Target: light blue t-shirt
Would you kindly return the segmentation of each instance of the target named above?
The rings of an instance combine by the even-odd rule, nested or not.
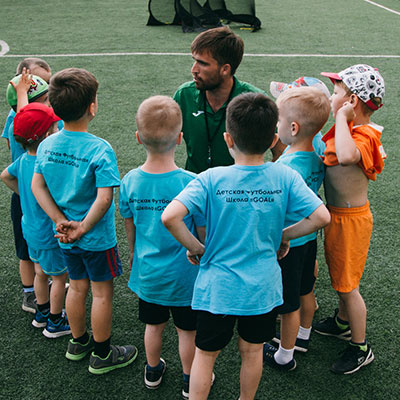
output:
[[[9,174],[17,178],[23,216],[21,222],[23,235],[29,247],[36,250],[44,250],[52,248],[58,248],[58,241],[54,238],[53,223],[37,202],[31,190],[31,186],[36,157],[25,153],[8,167]]]
[[[26,152],[22,145],[15,140],[13,133],[13,123],[16,113],[11,109],[8,115],[5,126],[2,133],[2,137],[8,139],[10,148],[12,163],[19,157]],[[58,130],[63,129],[64,123],[61,119],[58,123]]]
[[[288,166],[298,172],[302,177],[309,188],[316,194],[321,186],[324,178],[325,172],[324,165],[322,159],[317,155],[315,151],[308,152],[302,151],[291,153],[285,153],[275,162],[278,164],[283,164]],[[291,247],[295,247],[303,245],[311,240],[315,240],[317,236],[317,231],[310,234],[293,240],[289,243]],[[293,224],[301,220],[303,216],[295,213],[288,215],[285,227]]]
[[[186,206],[190,213],[199,212],[205,214],[207,231],[205,245],[205,252],[201,260],[199,274],[195,283],[192,308],[218,314],[241,315],[257,315],[266,313],[282,303],[282,276],[276,253],[280,246],[282,231],[287,213],[297,212],[307,218],[322,202],[306,185],[300,175],[288,167],[274,163],[267,163],[259,166],[242,166],[238,165],[212,168],[202,173],[185,188],[176,198]]]
[[[42,174],[52,197],[60,209],[69,220],[79,221],[83,220],[97,197],[97,188],[120,186],[120,181],[115,153],[108,142],[87,132],[74,132],[63,130],[50,136],[41,143],[38,148],[35,169],[36,173]],[[114,213],[115,209],[113,201],[110,207],[103,217],[89,232],[82,236],[80,240],[70,244],[59,244],[64,248],[70,248],[76,246],[84,250],[93,251],[103,251],[114,247],[117,242],[116,238]]]
[[[122,179],[119,196],[119,206],[122,217],[127,218],[132,218],[136,229],[134,253],[130,278],[128,286],[133,291],[144,301],[165,306],[190,306],[192,298],[194,282],[198,273],[198,267],[189,263],[186,256],[186,249],[179,244],[163,225],[161,221],[161,215],[163,211],[176,195],[191,181],[197,176],[193,173],[179,169],[164,174],[153,174],[147,173],[138,168],[131,171]],[[186,216],[185,222],[189,230],[195,234],[195,226],[205,226],[205,219],[201,216]]]
[[[326,148],[326,144],[322,141],[322,135],[321,131],[314,136],[312,144],[315,152],[321,157],[323,157]]]

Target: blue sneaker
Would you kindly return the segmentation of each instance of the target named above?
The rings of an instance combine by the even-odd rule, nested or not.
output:
[[[48,320],[46,328],[43,331],[43,335],[47,337],[48,338],[55,338],[70,334],[72,332],[68,323],[67,317],[64,313],[62,317],[57,323],[55,323],[49,319]]]
[[[45,313],[43,313],[38,310],[36,310],[34,318],[32,321],[32,325],[37,328],[43,328],[47,326],[49,315],[50,314],[49,312]]]
[[[285,364],[278,364],[275,360],[274,355],[278,349],[271,345],[267,343],[264,343],[263,352],[263,359],[266,364],[275,369],[283,371],[291,371],[295,369],[296,367],[296,362],[294,358],[292,360]]]

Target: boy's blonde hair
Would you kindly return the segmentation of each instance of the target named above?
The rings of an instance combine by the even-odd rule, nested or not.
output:
[[[176,141],[182,128],[182,114],[179,106],[171,97],[158,95],[144,100],[139,107],[136,116],[136,121],[139,137],[144,146],[149,150],[158,153],[164,153],[170,150],[176,145]]]
[[[320,90],[314,87],[300,87],[288,89],[278,96],[277,104],[279,109],[285,107],[289,121],[296,122],[300,125],[300,132],[306,135],[313,136],[319,132],[325,124],[329,117],[330,111],[330,103],[328,97]]]

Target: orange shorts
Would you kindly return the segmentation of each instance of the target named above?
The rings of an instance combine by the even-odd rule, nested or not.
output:
[[[325,237],[324,245],[326,262],[328,266],[331,279],[331,286],[337,291],[346,293],[351,291],[358,287],[364,268],[368,253],[373,224],[373,218],[369,206],[369,201],[364,206],[360,207],[346,208],[341,208],[330,206],[328,208],[331,214],[331,223],[324,229]]]

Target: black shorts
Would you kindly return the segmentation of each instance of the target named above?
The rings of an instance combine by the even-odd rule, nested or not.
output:
[[[248,316],[241,316],[213,314],[206,311],[198,311],[197,324],[197,329],[195,341],[197,347],[202,350],[207,351],[217,351],[223,349],[230,341],[233,335],[235,324],[237,320],[237,330],[240,337],[247,342],[256,344],[260,344],[270,340],[274,337],[276,329],[276,319],[277,313],[275,309],[270,312],[265,314]]]
[[[197,316],[197,311],[192,310],[190,306],[183,307],[165,306],[147,302],[139,298],[139,320],[147,324],[156,325],[164,323],[168,321],[171,313],[175,326],[181,330],[190,331],[196,330]]]
[[[309,294],[313,289],[315,281],[315,277],[314,273],[317,248],[317,241],[315,239],[301,246],[290,248],[288,255],[279,261],[282,270],[283,292],[283,297],[284,303],[278,307],[278,312],[281,314],[286,314],[298,310],[300,307],[300,297]]]
[[[13,227],[14,239],[17,257],[21,260],[30,261],[29,253],[27,244],[23,236],[21,224],[22,214],[21,206],[20,201],[20,196],[13,192],[11,199],[11,218]]]

